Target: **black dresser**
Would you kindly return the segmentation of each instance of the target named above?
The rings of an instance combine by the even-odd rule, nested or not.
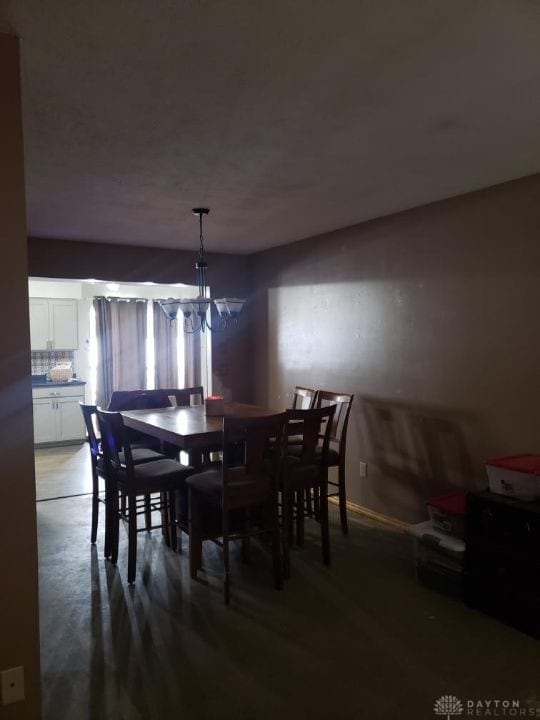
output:
[[[465,519],[464,598],[467,604],[535,637],[540,639],[540,502],[525,502],[486,492],[468,495]]]

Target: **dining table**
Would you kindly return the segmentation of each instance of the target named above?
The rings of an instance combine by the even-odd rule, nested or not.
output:
[[[221,446],[223,434],[223,417],[261,417],[273,414],[277,411],[266,407],[243,403],[232,402],[225,403],[223,415],[207,415],[205,405],[158,408],[122,411],[125,426],[156,438],[163,442],[169,443],[185,451],[194,451],[210,447]]]

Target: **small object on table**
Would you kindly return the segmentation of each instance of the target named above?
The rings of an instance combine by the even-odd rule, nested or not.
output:
[[[222,396],[210,396],[205,399],[206,416],[222,416],[224,413],[224,400]]]

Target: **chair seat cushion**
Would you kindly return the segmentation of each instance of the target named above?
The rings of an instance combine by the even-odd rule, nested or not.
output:
[[[146,447],[133,447],[131,448],[133,462],[135,465],[153,461],[160,460],[166,458],[163,454]],[[119,454],[119,459],[123,464],[125,461],[125,456],[122,450]]]
[[[327,464],[330,466],[334,466],[339,465],[339,452],[329,447],[327,457]],[[297,457],[301,455],[302,451],[302,446],[293,445],[292,447],[288,447],[287,452],[288,455]],[[315,457],[320,458],[322,451],[322,447],[318,446],[315,451]]]
[[[162,459],[153,461],[134,466],[134,488],[135,494],[144,494],[150,492],[155,492],[178,489],[183,487],[188,476],[194,472],[194,468],[182,466],[176,461],[169,459]],[[117,475],[117,481],[121,486],[127,483],[126,473],[122,470]]]
[[[265,474],[250,475],[246,473],[244,467],[229,468],[228,493],[229,503],[231,507],[247,506],[261,502],[268,498],[271,487],[271,479]],[[192,474],[186,481],[188,486],[197,493],[204,496],[213,503],[221,504],[222,498],[223,485],[221,463],[216,463],[210,468],[200,473]]]
[[[295,446],[302,445],[303,441],[303,437],[300,433],[300,435],[292,435],[287,438],[287,446]],[[272,449],[275,447],[276,442],[275,438],[270,440],[269,444],[269,448]]]
[[[132,457],[134,465],[142,464],[159,460],[164,459],[164,455],[148,448],[144,448],[132,447]],[[97,462],[97,469],[100,474],[105,473],[105,461],[103,457],[100,457]],[[122,464],[125,464],[125,456],[122,450],[119,454],[119,459]]]
[[[287,475],[289,483],[294,487],[311,487],[318,484],[320,476],[320,464],[301,464],[300,459],[293,456],[289,455],[287,459],[286,466]]]

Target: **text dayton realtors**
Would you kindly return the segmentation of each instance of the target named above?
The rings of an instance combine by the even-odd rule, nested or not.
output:
[[[465,714],[470,717],[517,718],[540,718],[540,707],[524,707],[519,700],[510,700],[506,699],[502,700],[497,699],[483,700],[473,700],[467,699],[465,703]]]

